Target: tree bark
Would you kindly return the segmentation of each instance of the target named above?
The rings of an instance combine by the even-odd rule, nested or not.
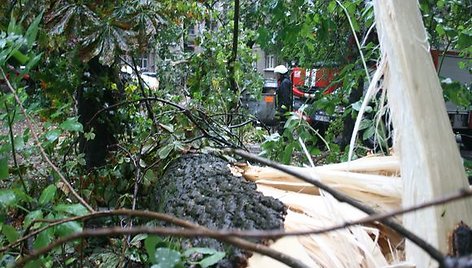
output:
[[[98,58],[94,58],[88,62],[88,67],[84,73],[83,82],[78,90],[77,95],[79,121],[84,127],[84,132],[88,132],[92,130],[96,137],[91,140],[87,140],[81,135],[79,144],[80,152],[84,153],[87,168],[93,168],[103,166],[106,162],[106,158],[109,150],[109,146],[116,143],[115,132],[120,129],[118,123],[111,112],[101,114],[95,119],[90,121],[99,110],[106,106],[110,106],[116,103],[116,94],[112,92],[108,85],[103,84],[106,81],[113,81],[118,79],[118,75],[114,71],[112,67],[104,66],[100,64]]]
[[[235,3],[234,12],[234,17],[233,22],[234,20],[233,34],[232,51],[231,56],[228,62],[229,80],[230,87],[233,92],[237,92],[238,88],[237,83],[235,77],[235,63],[237,58],[238,48],[239,28],[240,6],[240,2],[239,0],[235,0],[234,3]]]

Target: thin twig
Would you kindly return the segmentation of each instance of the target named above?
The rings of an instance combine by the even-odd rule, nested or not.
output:
[[[245,158],[274,168],[296,177],[304,181],[316,186],[332,195],[336,199],[341,202],[344,202],[370,215],[378,214],[375,210],[340,192],[322,183],[318,180],[316,180],[300,172],[261,157],[254,155],[242,150],[234,149],[227,149],[226,152],[236,154]],[[381,222],[415,244],[426,252],[441,265],[444,263],[444,256],[440,251],[424,240],[390,218],[381,219]]]
[[[9,133],[11,146],[13,161],[18,173],[18,175],[24,189],[25,193],[29,193],[24,179],[21,173],[21,171],[19,167],[16,155],[16,151],[14,139],[13,129],[13,125],[16,114],[16,109],[13,110],[13,114],[10,118],[10,111],[7,102],[4,103],[8,117],[7,115],[9,129]]]
[[[140,75],[139,76],[138,69],[135,58],[133,57],[131,57],[133,65],[132,67],[138,79],[138,82],[141,93],[145,99],[147,97],[146,93],[144,89],[143,83],[146,83]],[[148,101],[145,101],[145,106],[148,112],[148,115],[152,122],[153,122],[152,127],[153,127],[153,131],[157,132],[157,123],[155,117],[155,116],[150,105]],[[149,88],[150,88],[148,84],[147,86]]]
[[[351,19],[348,11],[344,5],[337,0],[336,1],[336,3],[342,8],[345,13],[347,18],[350,25],[351,30],[357,45],[364,69],[366,73],[366,77],[368,81],[369,85],[371,81],[369,74],[368,68],[367,67],[365,58],[355,30]]]
[[[443,64],[445,59],[445,57],[451,44],[452,44],[452,39],[451,41],[448,37],[447,40],[447,44],[442,54],[441,59],[441,60],[437,69],[437,74],[439,75],[442,69]],[[447,35],[446,36],[447,38]]]
[[[59,176],[62,182],[67,188],[70,192],[83,206],[87,208],[87,211],[94,212],[94,209],[77,193],[69,182],[64,176],[61,172],[56,166],[49,158],[44,150],[40,141],[34,129],[30,119],[17,94],[15,89],[12,86],[6,76],[4,70],[0,66],[0,69],[8,87],[12,93],[22,112],[25,117],[25,121],[27,125],[30,129],[33,138],[40,151],[43,158]]]
[[[254,122],[257,122],[253,119],[250,119],[246,121],[235,125],[231,125],[227,127],[231,129],[238,128],[239,128]]]
[[[136,100],[129,100],[114,104],[107,107],[101,109],[95,113],[92,117],[85,125],[88,125],[101,113],[105,111],[114,109],[120,106],[133,103],[147,101],[157,101],[171,106],[176,108],[186,116],[206,137],[215,141],[222,146],[232,146],[241,147],[234,144],[232,144],[226,140],[215,136],[210,134],[195,117],[191,112],[191,111],[184,107],[180,105],[164,99],[156,97],[146,97],[148,98],[143,98]]]
[[[206,123],[210,130],[211,130],[215,133],[219,133],[220,131],[218,130],[220,130],[226,133],[231,136],[239,142],[238,146],[236,147],[240,148],[244,148],[244,144],[242,140],[235,134],[233,133],[227,128],[221,125],[211,117],[208,117],[204,112],[199,110],[201,120],[202,119]],[[216,130],[213,126],[213,124],[215,124],[217,128]]]

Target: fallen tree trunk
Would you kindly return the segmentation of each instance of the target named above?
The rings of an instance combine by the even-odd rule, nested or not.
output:
[[[166,168],[166,173],[156,182],[154,200],[150,205],[154,211],[167,213],[188,221],[193,222],[211,229],[269,230],[283,229],[283,223],[286,209],[283,203],[271,197],[263,195],[257,191],[254,183],[246,181],[242,178],[232,175],[228,166],[228,162],[212,154],[191,154],[185,155],[174,161]],[[180,244],[184,249],[195,247],[208,247],[226,252],[226,257],[215,266],[229,268],[234,267],[244,267],[248,257],[251,253],[223,244],[215,239],[205,238],[183,239]]]
[[[468,186],[463,166],[447,114],[440,84],[430,55],[427,34],[424,27],[416,0],[375,0],[374,7],[376,22],[382,53],[382,60],[386,62],[386,67],[383,73],[383,89],[387,90],[388,101],[393,119],[394,130],[394,148],[400,158],[403,187],[403,206],[413,206],[456,191]],[[423,238],[444,253],[447,253],[447,238],[455,226],[462,221],[472,224],[472,200],[463,200],[444,205],[407,214],[403,218],[404,226]],[[436,267],[439,265],[430,256],[414,245],[406,242],[406,258],[420,267]]]

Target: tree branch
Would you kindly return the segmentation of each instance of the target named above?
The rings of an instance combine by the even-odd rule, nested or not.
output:
[[[232,230],[224,230],[218,231],[221,236],[232,236],[248,238],[258,238],[275,239],[287,236],[297,236],[321,234],[345,228],[356,225],[365,224],[383,220],[389,218],[422,209],[451,202],[472,196],[472,189],[463,189],[458,192],[447,196],[418,205],[381,214],[372,215],[353,221],[348,221],[338,225],[321,229],[315,230],[298,231],[286,232],[282,230],[263,231],[263,230],[250,231]],[[35,235],[40,233],[49,228],[71,221],[85,221],[92,218],[107,217],[119,215],[131,216],[156,219],[180,226],[191,228],[195,225],[190,222],[176,218],[170,215],[149,211],[137,211],[126,209],[118,209],[120,210],[105,211],[97,212],[82,216],[78,216],[59,220],[43,219],[37,219],[31,222],[29,226],[31,226],[38,222],[48,222],[50,224],[35,231],[0,249],[1,253],[24,241]]]
[[[287,236],[297,236],[321,234],[346,228],[351,226],[370,223],[384,220],[399,215],[430,207],[447,203],[472,196],[472,189],[462,189],[457,193],[453,194],[415,206],[403,209],[395,210],[387,213],[371,215],[354,221],[348,221],[334,226],[316,230],[297,231],[287,232],[280,230],[272,230],[268,231],[258,230],[243,231],[239,230],[230,230],[212,231],[187,221],[179,219],[170,215],[148,211],[137,211],[126,209],[122,209],[110,211],[104,211],[92,213],[87,215],[58,220],[53,220],[41,219],[33,221],[30,226],[37,222],[50,222],[52,223],[35,231],[0,249],[0,252],[3,252],[35,235],[40,233],[49,228],[71,221],[84,221],[93,218],[121,215],[156,219],[187,228],[203,230],[202,232],[194,232],[188,231],[184,232],[180,229],[176,229],[184,235],[206,236],[218,239],[229,239],[232,237],[257,238],[275,239]],[[175,229],[164,230],[162,228],[158,230],[146,230],[150,233],[157,232],[169,232],[168,235],[174,235]]]
[[[151,227],[143,226],[131,228],[123,228],[119,227],[92,229],[87,229],[79,233],[77,233],[59,239],[45,247],[44,247],[21,259],[15,265],[21,266],[34,259],[50,251],[56,247],[77,239],[89,237],[103,236],[130,235],[144,233],[162,235],[168,235],[182,237],[199,237],[201,236],[214,238],[227,243],[234,245],[243,249],[259,253],[273,258],[291,267],[299,267],[307,268],[307,266],[298,260],[284,254],[271,249],[266,246],[250,242],[242,239],[221,234],[220,232],[211,230],[193,223],[170,216],[165,214],[147,211],[136,211],[125,209],[120,210],[96,212],[88,215],[69,218],[57,221],[45,227],[41,228],[41,231],[66,222],[74,220],[84,220],[104,216],[119,215],[138,216],[162,220],[189,229],[157,227]],[[24,237],[14,243],[16,244],[28,238]],[[35,232],[37,234],[39,230]]]
[[[137,78],[138,78],[138,82],[141,93],[145,99],[147,97],[146,93],[144,89],[143,83],[145,83],[140,75],[139,76],[138,69],[135,58],[133,57],[131,57],[133,65],[134,66],[131,66],[136,74]],[[151,107],[148,101],[145,101],[145,106],[148,112],[148,115],[151,120],[154,123],[152,124],[153,130],[157,132],[157,127],[155,117]],[[128,65],[130,64],[126,62]],[[148,87],[149,89],[149,85],[147,85]]]
[[[95,113],[92,117],[86,124],[88,125],[101,113],[108,110],[114,109],[120,106],[133,103],[147,101],[157,101],[171,106],[177,109],[183,113],[204,135],[210,139],[214,140],[222,146],[233,146],[240,147],[222,138],[212,135],[208,132],[191,112],[191,111],[184,107],[180,105],[166,100],[161,98],[155,97],[146,97],[148,98],[143,98],[136,100],[129,100],[114,104],[107,107],[101,109]]]

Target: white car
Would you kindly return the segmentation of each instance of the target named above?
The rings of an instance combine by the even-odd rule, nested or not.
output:
[[[148,87],[153,90],[157,90],[159,87],[159,81],[157,78],[157,74],[154,72],[142,72],[140,76],[142,79],[144,83],[144,85]]]

